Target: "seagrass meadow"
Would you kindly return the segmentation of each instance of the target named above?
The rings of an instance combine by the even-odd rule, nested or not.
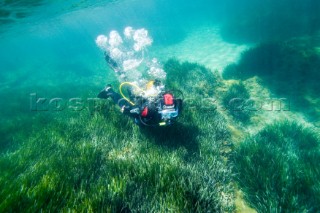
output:
[[[52,1],[2,0],[0,6],[0,212],[245,212],[309,212],[320,212],[320,101],[319,97],[320,67],[320,3],[314,0],[294,1],[283,0],[262,2],[255,0],[236,1],[232,0],[169,1],[165,0],[100,0],[95,2],[70,0],[64,1]],[[118,32],[122,37],[122,45],[130,43],[125,29],[143,29],[145,39],[150,37],[148,48],[137,49],[144,41],[135,39],[135,52],[118,45],[120,53],[127,51],[148,64],[152,62],[166,74],[162,84],[178,98],[183,98],[183,108],[174,125],[162,127],[138,126],[132,118],[121,113],[120,108],[110,99],[98,99],[97,94],[109,83],[117,93],[122,80],[106,63],[103,51],[97,47],[97,36],[106,35],[103,45],[115,45],[112,35]],[[144,67],[131,72],[135,78],[146,78],[148,73]]]

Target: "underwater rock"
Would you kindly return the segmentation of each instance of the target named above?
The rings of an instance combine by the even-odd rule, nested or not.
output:
[[[261,44],[254,48],[248,50],[243,53],[239,62],[226,67],[222,75],[226,79],[240,79],[244,80],[256,76],[261,77],[263,85],[271,89],[272,92],[280,96],[288,99],[295,104],[295,109],[300,110],[309,115],[310,119],[315,120],[320,116],[318,112],[318,106],[314,105],[310,100],[317,98],[320,91],[318,84],[320,80],[320,55],[317,51],[317,45],[320,45],[317,40],[312,37],[304,37],[289,40],[285,42],[267,43]]]
[[[248,101],[253,101],[249,99],[251,98],[250,97],[249,93],[242,82],[238,83],[235,83],[231,85],[228,89],[222,96],[222,102],[224,106],[235,119],[240,121],[245,122],[249,121],[252,111],[250,111]],[[250,106],[252,105],[254,104],[250,104]]]
[[[277,80],[290,82],[290,84],[294,81],[300,80],[301,78],[305,81],[319,79],[320,75],[318,71],[320,67],[320,56],[312,45],[312,43],[296,43],[297,40],[288,41],[279,43],[263,43],[242,53],[240,61],[238,63],[229,65],[223,72],[223,77],[227,79],[234,78],[238,78],[245,79],[257,75],[264,78],[272,78],[273,81]]]
[[[23,1],[19,0],[21,1],[4,1],[0,2],[0,14],[1,22],[4,23],[9,20],[14,20],[14,18],[20,19],[25,18],[29,16],[30,9],[35,8],[40,6],[45,2],[42,0],[27,1]]]

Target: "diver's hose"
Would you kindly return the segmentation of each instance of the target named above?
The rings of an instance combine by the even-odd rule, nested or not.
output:
[[[124,82],[120,84],[119,89],[121,96],[133,106],[136,104],[133,102],[123,94],[122,89],[123,86],[125,85],[129,85],[136,88],[140,91],[144,92],[145,91],[141,89],[141,88],[134,84],[130,82]]]

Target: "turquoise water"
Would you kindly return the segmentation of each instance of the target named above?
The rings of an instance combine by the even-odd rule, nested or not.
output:
[[[320,102],[319,96],[320,64],[320,4],[314,0],[289,2],[285,0],[261,2],[253,0],[239,1],[202,0],[195,2],[187,1],[147,0],[75,1],[4,1],[0,2],[0,94],[1,100],[0,115],[0,212],[31,211],[148,212],[319,212],[320,172],[317,164],[320,158],[319,140]],[[176,124],[167,128],[140,128],[129,118],[122,115],[119,109],[109,100],[95,100],[99,91],[109,82],[117,89],[121,80],[106,64],[102,51],[96,44],[97,35],[105,35],[110,39],[109,33],[115,30],[124,38],[123,30],[129,26],[138,29],[146,29],[153,43],[142,51],[145,63],[157,58],[160,67],[166,73],[165,86],[183,91],[185,99],[184,109]],[[81,98],[81,110],[74,110],[70,98]],[[46,98],[46,102],[35,111],[35,101],[39,98]],[[56,102],[48,103],[58,97],[63,108],[57,108]],[[239,102],[231,102],[236,97]],[[134,69],[134,74],[141,72]]]

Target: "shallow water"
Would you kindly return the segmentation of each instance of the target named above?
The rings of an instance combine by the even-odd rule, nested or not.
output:
[[[101,53],[95,45],[94,40],[97,35],[114,30],[123,30],[125,26],[142,27],[148,29],[154,40],[154,48],[151,52],[157,55],[156,51],[181,42],[197,28],[204,24],[203,15],[190,13],[197,8],[192,8],[190,4],[185,4],[179,9],[165,1],[154,2],[136,1],[120,1],[102,2],[95,4],[83,3],[78,5],[74,3],[50,3],[42,2],[32,8],[27,4],[13,9],[8,6],[9,10],[26,10],[31,14],[11,24],[2,24],[1,50],[2,84],[4,86],[11,82],[10,88],[37,83],[45,85],[50,83],[54,85],[66,83],[74,80],[74,74],[80,80],[84,78],[108,75]],[[163,53],[167,57],[161,57],[165,60],[176,55],[169,53]],[[60,72],[71,76],[60,78]],[[23,75],[18,85],[15,81],[19,81],[19,75]],[[198,11],[202,11],[203,7],[200,3]],[[191,15],[184,18],[183,13]],[[103,84],[106,82],[98,82]]]
[[[259,132],[275,122],[292,121],[312,129],[319,143],[320,111],[319,107],[320,31],[320,4],[316,1],[270,1],[263,3],[253,0],[241,1],[202,0],[195,2],[178,0],[173,2],[168,0],[102,0],[91,3],[87,1],[31,1],[0,1],[0,95],[1,99],[0,116],[1,125],[0,153],[2,172],[0,176],[0,212],[26,209],[30,211],[49,210],[119,211],[122,207],[126,211],[183,211],[186,206],[198,206],[192,209],[201,213],[202,198],[187,199],[189,191],[177,195],[169,188],[161,187],[155,192],[151,190],[153,182],[144,187],[141,180],[153,174],[154,170],[147,171],[135,166],[144,161],[148,169],[148,158],[160,174],[169,174],[173,170],[192,172],[194,164],[207,170],[212,164],[222,168],[221,175],[206,173],[209,179],[191,179],[199,184],[199,191],[210,188],[213,181],[224,175],[232,177],[237,171],[231,171],[235,162],[223,164],[237,152],[235,144],[245,144],[246,138],[259,136]],[[85,113],[49,110],[34,112],[33,108],[33,97],[60,98],[67,102],[70,98],[95,98],[98,92],[108,83],[119,84],[119,78],[106,64],[103,54],[95,42],[97,36],[103,34],[109,36],[109,31],[116,30],[121,34],[128,25],[136,29],[145,28],[154,42],[144,52],[146,58],[157,58],[166,73],[166,67],[175,66],[178,71],[181,65],[170,64],[169,59],[198,64],[209,70],[201,75],[196,71],[203,69],[189,64],[183,64],[181,69],[192,70],[181,86],[187,97],[214,98],[218,116],[223,124],[206,122],[193,124],[194,119],[207,117],[200,111],[187,111],[176,129],[163,133],[172,136],[176,130],[184,140],[167,138],[163,144],[156,139],[164,135],[160,132],[138,129],[131,120],[124,120],[121,114],[92,113],[90,109]],[[247,182],[239,182],[239,187],[229,189],[233,183],[238,183],[237,179],[228,180],[219,199],[215,199],[216,195],[203,194],[207,199],[202,203],[218,203],[216,211],[251,211],[265,212],[268,204],[275,206],[269,209],[278,210],[317,212],[320,208],[315,202],[305,203],[303,199],[297,201],[299,205],[292,205],[275,199],[266,204],[253,199]],[[245,116],[225,110],[222,106],[233,85],[240,83],[249,94],[244,95],[236,92],[232,98],[250,97],[256,102],[254,113]],[[56,166],[68,158],[62,155],[68,153],[73,148],[78,155],[72,166],[90,171],[88,175],[73,177],[78,180],[70,183],[64,179],[77,174],[59,175],[59,170],[68,171],[73,169]],[[310,178],[311,192],[294,191],[302,196],[319,195],[319,185],[319,170],[314,168],[311,158],[318,159],[319,152],[306,159],[308,165],[305,169],[316,174]],[[115,173],[100,173],[105,164],[101,163],[97,173],[93,166],[98,149],[100,162],[111,161],[116,163],[107,166],[114,168]],[[150,206],[132,205],[139,196],[153,198]],[[183,187],[188,181],[179,184],[175,175],[169,175],[165,181],[176,183],[175,187]],[[270,104],[270,99],[286,101],[284,110]],[[59,195],[66,200],[61,205],[50,199],[50,194]],[[127,181],[132,168],[138,169],[142,173]],[[90,183],[105,193],[99,194],[90,187],[82,188],[84,183]],[[225,131],[226,138],[217,140],[211,138],[220,131]],[[298,142],[308,144],[311,138],[300,136]],[[298,149],[294,154],[302,165],[304,160]],[[130,196],[131,183],[141,186]],[[114,139],[111,148],[104,145],[109,136]],[[215,76],[215,82],[207,82],[213,72]],[[42,147],[45,140],[50,141],[50,147]],[[105,122],[108,130],[98,131]],[[47,164],[43,163],[47,155],[52,155]],[[118,165],[121,159],[131,166]],[[99,183],[100,178],[105,178],[108,183]],[[87,146],[89,151],[83,153],[81,148]],[[34,180],[24,179],[29,173]],[[265,164],[251,167],[264,168]],[[167,79],[175,75],[168,72]],[[292,173],[300,172],[290,167]],[[288,181],[289,188],[295,184]],[[121,137],[113,132],[122,132]],[[242,208],[238,203],[247,203]],[[58,151],[52,153],[51,146]],[[66,183],[66,189],[59,188]],[[216,129],[225,126],[226,130]],[[89,102],[84,106],[91,108]],[[168,160],[169,167],[164,167]],[[70,195],[71,190],[77,193]],[[42,144],[37,147],[37,141]],[[138,163],[131,158],[137,158]],[[170,200],[171,196],[177,199]],[[164,153],[162,158],[159,153]]]

